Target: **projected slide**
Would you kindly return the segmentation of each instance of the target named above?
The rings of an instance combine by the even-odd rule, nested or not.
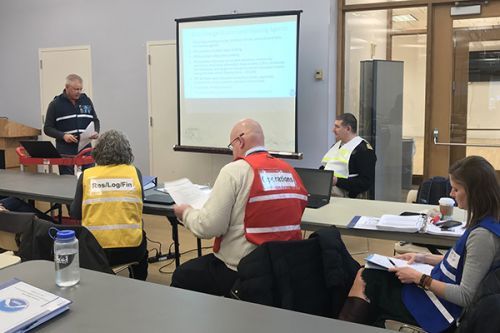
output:
[[[266,134],[266,146],[271,150],[289,152],[296,152],[296,115],[299,11],[289,12],[218,16],[177,20],[177,27],[179,107],[179,146],[190,146],[214,148],[227,148],[231,128],[239,119],[252,118],[260,122]]]
[[[185,98],[228,98],[295,97],[296,59],[296,40],[297,22],[277,22],[273,23],[252,24],[239,26],[228,26],[209,28],[196,28],[182,30],[184,74],[184,90]]]

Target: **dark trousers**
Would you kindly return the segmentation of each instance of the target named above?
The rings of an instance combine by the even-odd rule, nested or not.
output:
[[[145,232],[143,230],[143,236],[141,244],[137,247],[123,248],[113,248],[103,249],[106,255],[111,267],[118,265],[136,261],[139,264],[131,266],[133,277],[135,279],[141,280],[145,281],[148,275],[148,260],[147,241]]]
[[[53,219],[48,215],[35,208],[35,207],[24,201],[20,199],[13,197],[7,197],[0,200],[0,204],[8,210],[14,212],[22,212],[33,213],[41,219],[53,222]]]
[[[188,261],[177,268],[174,272],[172,278],[171,286],[205,293],[220,296],[229,296],[230,291],[238,276],[237,272],[230,269],[226,266],[224,262],[219,259],[212,254],[208,254]]]

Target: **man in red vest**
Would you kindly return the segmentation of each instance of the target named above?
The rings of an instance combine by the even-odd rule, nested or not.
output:
[[[208,200],[200,210],[184,204],[174,206],[175,214],[196,237],[206,239],[215,237],[213,253],[188,261],[177,268],[173,274],[171,286],[222,296],[228,295],[237,277],[237,266],[240,260],[262,243],[273,240],[294,240],[301,239],[300,225],[302,214],[307,203],[307,191],[292,166],[281,160],[270,155],[264,146],[264,135],[260,124],[251,119],[245,119],[238,122],[231,131],[228,147],[232,150],[234,161],[228,164],[221,169]]]

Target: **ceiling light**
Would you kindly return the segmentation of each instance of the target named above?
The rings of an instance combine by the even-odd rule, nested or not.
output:
[[[402,15],[396,15],[392,17],[392,21],[395,22],[408,22],[417,21],[416,17],[410,14],[404,14]]]

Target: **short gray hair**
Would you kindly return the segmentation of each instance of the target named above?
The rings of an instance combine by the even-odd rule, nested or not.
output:
[[[115,130],[109,130],[100,135],[97,143],[92,152],[92,156],[93,156],[97,165],[107,165],[132,164],[134,158],[130,144],[126,136],[122,132]]]
[[[66,78],[66,85],[70,84],[71,82],[78,81],[81,83],[83,83],[83,81],[81,77],[79,75],[75,74],[69,74]]]

